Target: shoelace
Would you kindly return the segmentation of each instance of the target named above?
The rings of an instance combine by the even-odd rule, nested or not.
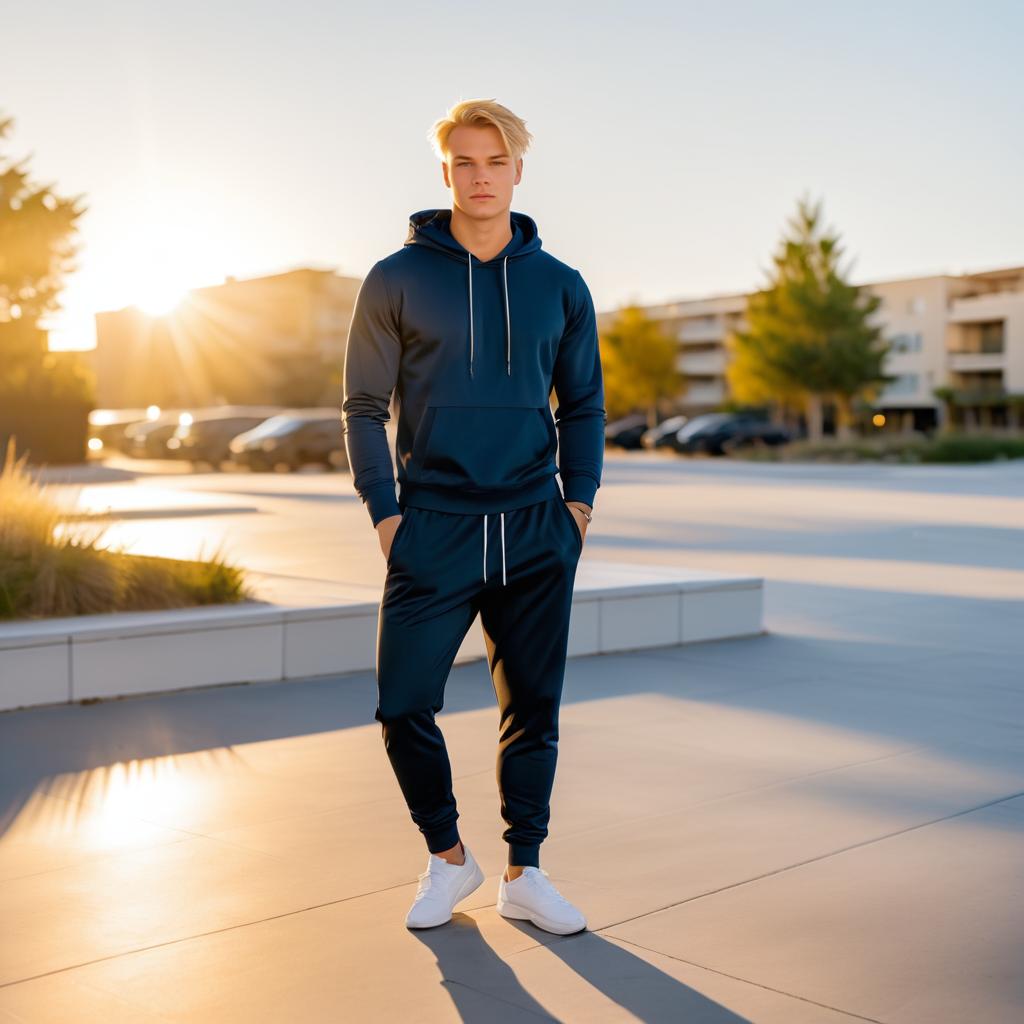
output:
[[[430,871],[428,870],[418,874],[419,884],[418,889],[413,902],[417,902],[424,897],[431,887]]]
[[[550,880],[550,875],[544,868],[537,868],[539,874],[544,876],[547,881],[543,884],[543,888],[557,901],[569,906],[572,906],[571,902],[564,897]],[[525,873],[528,877],[532,875],[535,881],[539,881],[536,874],[531,872]]]
[[[441,871],[444,863],[430,854],[427,869],[417,875],[420,884],[414,902],[419,901],[431,888],[434,874]]]

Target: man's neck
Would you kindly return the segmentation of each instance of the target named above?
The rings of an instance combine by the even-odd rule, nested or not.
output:
[[[466,216],[458,207],[453,207],[450,225],[452,236],[478,260],[487,261],[497,255],[506,247],[513,237],[509,212],[484,220],[479,220]]]

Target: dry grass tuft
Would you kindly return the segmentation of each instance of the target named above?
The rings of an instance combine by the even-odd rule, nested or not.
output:
[[[0,479],[0,619],[37,618],[121,611],[142,611],[240,602],[254,597],[244,581],[244,570],[230,566],[217,553],[208,561],[186,561],[128,554],[96,546],[106,529],[76,523],[74,531],[61,529],[67,518],[60,504],[47,493],[47,486],[32,479],[25,469],[26,455],[15,461],[13,437],[8,442]]]

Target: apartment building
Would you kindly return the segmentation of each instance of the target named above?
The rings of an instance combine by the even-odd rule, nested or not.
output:
[[[866,283],[864,287],[883,300],[874,318],[892,346],[885,371],[895,378],[874,402],[877,411],[884,414],[889,429],[930,429],[945,415],[951,415],[958,425],[999,427],[1021,422],[1024,417],[1009,400],[1024,401],[1024,265],[972,274],[932,276]],[[745,325],[746,293],[691,299],[644,308],[647,315],[660,321],[679,346],[678,366],[688,379],[688,389],[679,404],[681,412],[692,415],[714,410],[728,399],[726,336]],[[953,401],[949,405],[934,393],[937,388],[951,388]],[[616,310],[599,314],[600,327],[613,321]]]
[[[334,271],[303,268],[279,274],[246,279],[227,278],[222,284],[191,290],[174,311],[154,317],[133,306],[96,314],[97,343],[94,360],[99,408],[159,406],[184,408],[218,404],[331,405],[340,402],[341,373],[350,318],[362,279],[337,275]]]

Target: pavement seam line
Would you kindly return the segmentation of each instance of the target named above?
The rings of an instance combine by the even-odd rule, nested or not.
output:
[[[602,931],[658,914],[693,901],[734,889],[820,861],[826,860],[852,850],[871,845],[923,828],[982,810],[1005,802],[1024,797],[1024,791],[1019,791],[964,810],[916,824],[840,848],[788,865],[702,893],[697,894],[652,910],[602,926],[596,931]]]
[[[263,918],[240,922],[201,932],[170,939],[145,946],[127,949],[89,960],[56,968],[30,976],[0,983],[0,990],[6,988],[117,959],[227,932],[238,930],[320,909],[334,906],[392,890],[412,885],[412,882],[406,881],[395,885],[356,894],[338,899],[285,911]]]

